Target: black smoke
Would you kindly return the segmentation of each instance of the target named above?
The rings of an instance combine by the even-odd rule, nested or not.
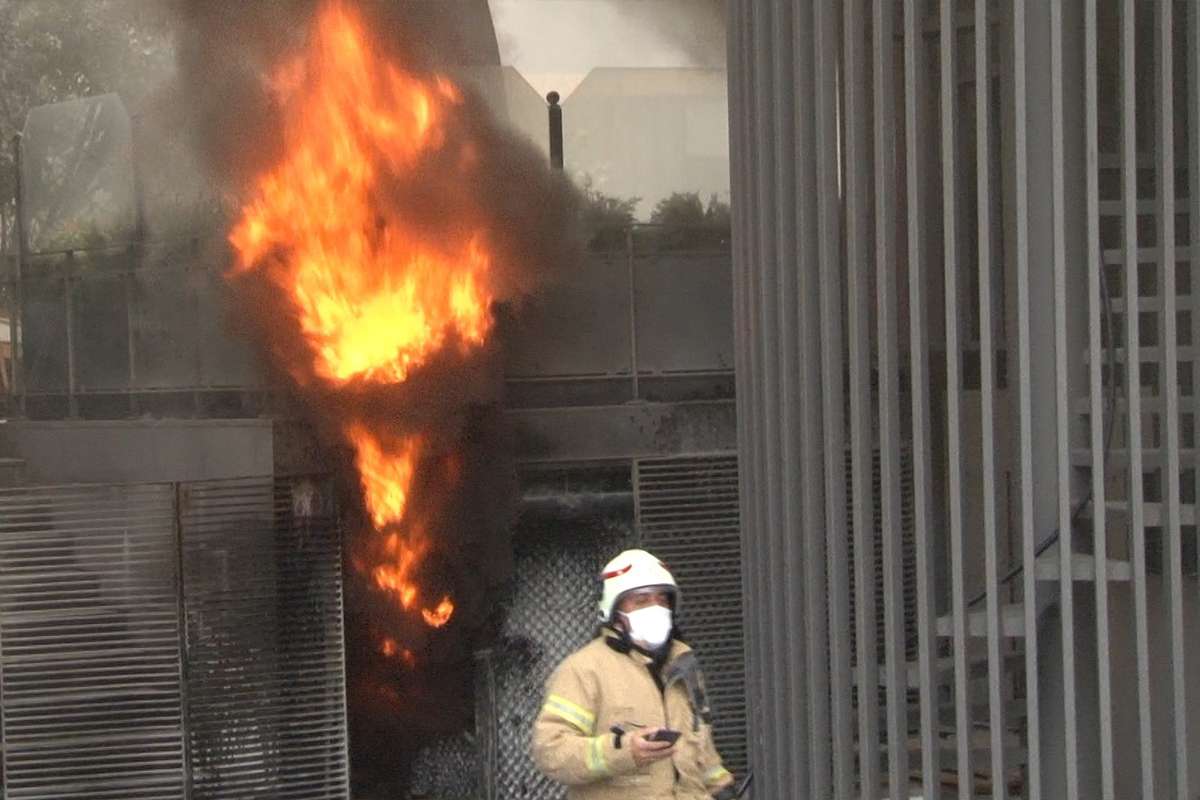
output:
[[[419,579],[429,598],[451,593],[458,607],[449,625],[434,631],[416,616],[401,614],[351,569],[346,570],[347,659],[354,776],[360,796],[400,791],[412,753],[432,736],[460,731],[472,723],[472,653],[485,644],[496,623],[492,593],[511,572],[510,527],[518,495],[510,436],[503,417],[500,348],[494,343],[466,354],[451,345],[400,385],[333,387],[294,379],[287,366],[311,357],[286,297],[258,271],[247,271],[230,280],[233,325],[258,345],[294,408],[316,432],[347,499],[344,523],[347,553],[369,529],[351,457],[342,443],[343,423],[351,418],[392,436],[419,433],[425,443],[408,512],[429,525],[436,550],[424,563]],[[416,172],[381,186],[377,202],[431,239],[468,228],[483,232],[499,271],[497,313],[509,309],[580,257],[577,196],[563,176],[550,170],[543,156],[491,116],[482,98],[465,89],[466,103],[447,125],[446,159],[468,142],[480,156],[468,174],[435,156]],[[231,219],[254,179],[281,159],[281,113],[262,79],[287,57],[303,47],[321,3],[314,0],[176,0],[178,82],[171,102],[175,118],[228,203]],[[364,0],[351,4],[392,63],[414,73],[499,63],[485,1],[394,2]],[[415,667],[379,653],[377,639],[385,632],[413,652]]]

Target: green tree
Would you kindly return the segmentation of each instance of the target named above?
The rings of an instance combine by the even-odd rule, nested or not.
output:
[[[28,112],[36,106],[117,91],[128,107],[135,110],[169,71],[173,62],[167,3],[140,0],[0,0],[0,244],[11,249],[16,185],[14,137],[23,129]]]
[[[662,249],[704,249],[725,246],[729,240],[731,229],[730,206],[713,194],[706,207],[697,192],[677,192],[662,200],[656,205],[651,215],[651,223],[659,227],[654,234]]]
[[[584,200],[582,208],[584,233],[590,249],[614,249],[623,246],[628,231],[634,223],[634,214],[640,198],[623,198],[607,195],[595,188],[590,176],[585,176],[580,187]]]

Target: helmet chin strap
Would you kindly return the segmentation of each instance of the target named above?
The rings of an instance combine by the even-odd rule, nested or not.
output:
[[[606,640],[610,647],[618,652],[627,653],[636,650],[643,653],[652,658],[658,658],[669,652],[673,641],[681,638],[677,628],[673,627],[667,640],[658,649],[649,649],[633,640],[625,624],[619,624],[618,619],[620,612],[613,619],[603,624],[602,628],[607,628],[616,634],[618,638]]]
[[[617,635],[615,639],[607,637],[606,641],[612,649],[616,650],[623,653],[629,653],[635,646],[625,625],[618,624],[614,614],[614,618],[602,624],[601,628],[606,628]]]
[[[617,632],[623,644],[637,649],[654,658],[670,650],[672,641],[677,638],[677,630],[673,625],[666,640],[657,647],[651,647],[646,643],[632,638],[627,620],[625,618],[625,612],[618,611],[609,626]]]

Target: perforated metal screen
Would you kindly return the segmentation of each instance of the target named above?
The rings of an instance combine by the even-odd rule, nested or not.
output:
[[[714,455],[637,461],[635,469],[636,515],[642,545],[667,562],[680,586],[682,598],[679,623],[689,643],[697,650],[707,683],[710,702],[714,712],[714,737],[727,767],[741,774],[747,764],[741,553],[738,497],[738,463],[735,455]]]
[[[332,494],[322,480],[257,478],[206,483],[39,487],[0,490],[0,699],[3,711],[3,797],[170,800],[176,798],[348,798],[339,540]]]

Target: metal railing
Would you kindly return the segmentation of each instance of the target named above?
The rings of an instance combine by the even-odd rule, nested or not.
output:
[[[221,266],[211,244],[195,240],[114,245],[88,250],[26,254],[18,271],[10,265],[3,282],[13,326],[14,374],[10,404],[33,417],[134,416],[153,411],[173,397],[179,415],[205,411],[205,396],[222,393],[262,394],[267,388],[249,347],[229,331]]]
[[[36,418],[114,418],[144,416],[256,416],[275,407],[272,387],[250,344],[231,330],[229,290],[223,277],[225,251],[221,243],[197,239],[121,244],[90,249],[42,252],[7,258],[0,279],[14,338],[14,380],[7,398],[11,413]],[[640,225],[612,230],[613,236],[600,235],[580,266],[567,270],[535,297],[525,300],[504,333],[511,404],[524,406],[730,397],[733,357],[729,253],[719,228],[690,229]]]

